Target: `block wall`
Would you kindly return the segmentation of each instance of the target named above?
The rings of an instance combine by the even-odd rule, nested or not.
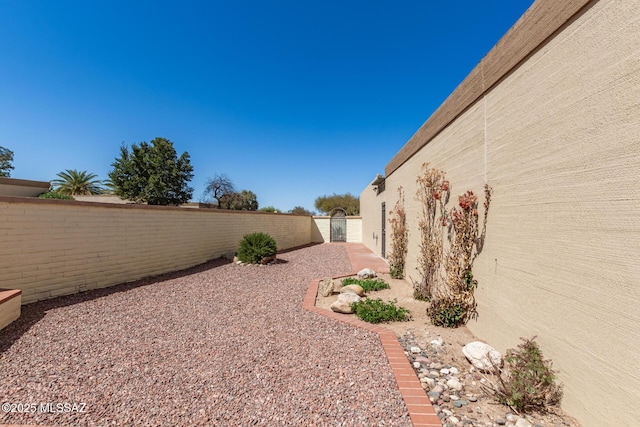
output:
[[[243,235],[256,231],[269,233],[276,239],[279,249],[286,249],[311,243],[311,217],[294,215],[170,207],[124,205],[6,197],[0,198],[0,288],[21,289],[24,303],[135,280],[149,276],[187,268],[235,251]]]

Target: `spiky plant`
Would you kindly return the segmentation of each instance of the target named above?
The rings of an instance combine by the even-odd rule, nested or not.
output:
[[[51,181],[55,191],[61,194],[73,196],[74,195],[85,195],[100,194],[104,191],[101,186],[102,182],[96,179],[97,175],[86,171],[79,171],[75,170],[67,170],[56,175],[60,178]]]

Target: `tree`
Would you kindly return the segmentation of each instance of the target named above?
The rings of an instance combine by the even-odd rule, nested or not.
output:
[[[307,210],[303,207],[299,206],[296,206],[291,210],[288,212],[292,214],[305,215],[314,215],[314,213]]]
[[[0,146],[0,177],[10,177],[11,172],[10,171],[14,169],[13,163],[13,155],[14,153],[10,150],[4,147]]]
[[[277,213],[281,211],[273,206],[265,206],[267,207],[260,208],[259,211],[264,212]]]
[[[234,184],[226,174],[215,174],[213,178],[209,178],[206,183],[205,190],[203,196],[203,201],[209,203],[215,203],[219,209],[223,207],[223,206],[231,197],[236,192]]]
[[[203,202],[215,204],[219,209],[242,210],[247,210],[254,211],[258,209],[258,204],[256,195],[252,191],[246,190],[242,190],[241,192],[237,192],[233,183],[229,177],[225,174],[216,174],[213,178],[209,178],[206,184],[205,191],[202,198]]]
[[[164,138],[154,138],[150,144],[142,141],[139,145],[133,144],[130,153],[126,146],[121,146],[121,154],[112,165],[114,169],[108,174],[114,188],[114,194],[137,203],[147,203],[151,205],[178,205],[188,202],[192,195],[193,189],[187,185],[193,176],[193,168],[190,162],[189,154],[185,152],[178,158],[172,142]]]
[[[320,196],[315,201],[315,208],[327,215],[335,208],[341,208],[345,210],[347,215],[359,215],[359,199],[351,194],[349,193],[339,195],[334,193],[332,196]]]
[[[104,191],[101,186],[102,182],[96,179],[97,175],[86,171],[79,171],[75,170],[67,170],[56,175],[60,178],[52,181],[51,182],[56,192],[61,194],[70,196],[79,195],[85,195],[100,194]]]

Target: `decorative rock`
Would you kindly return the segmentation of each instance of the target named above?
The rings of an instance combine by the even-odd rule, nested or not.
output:
[[[417,369],[420,368],[421,364],[418,362],[413,362],[413,367]]]
[[[376,273],[372,270],[368,268],[366,268],[361,270],[360,270],[357,275],[359,279],[363,280],[365,279],[374,278],[376,277]]]
[[[416,358],[415,356],[415,361],[420,363],[423,364],[428,364],[430,360],[423,356],[417,356]]]
[[[436,392],[439,394],[443,392],[443,387],[442,387],[438,385],[439,386],[435,386],[431,391]]]
[[[518,417],[515,415],[511,413],[507,413],[505,416],[506,420],[510,422],[516,422],[516,421]]]
[[[448,375],[450,372],[450,370],[446,368],[442,368],[444,369],[440,369],[440,374],[444,375]]]
[[[350,285],[348,285],[340,288],[339,292],[342,293],[350,292],[355,294],[361,297],[365,294],[364,290],[361,286],[354,284]]]
[[[517,421],[515,423],[515,427],[533,427],[533,423],[532,425],[526,418],[518,417]]]
[[[467,403],[466,401],[462,400],[455,400],[453,403],[454,407],[459,408],[460,408],[466,405]]]
[[[500,353],[496,349],[489,345],[478,341],[474,341],[467,344],[462,348],[462,352],[469,361],[476,368],[485,371],[493,371],[493,364],[500,367],[502,363],[502,358]]]
[[[351,304],[360,301],[360,297],[358,295],[351,293],[344,293],[339,295],[337,300],[331,304],[330,308],[335,312],[347,314],[353,314],[353,309],[351,308]]]
[[[438,399],[440,397],[440,393],[431,391],[426,394],[431,398]]]
[[[414,354],[420,354],[422,350],[419,348],[421,347],[413,346],[410,349],[411,353]]]
[[[318,287],[319,287],[319,292],[321,296],[326,297],[330,296],[334,291],[334,285],[335,287],[334,281],[330,278],[326,278],[322,280],[321,280]]]
[[[450,367],[449,370],[450,373],[454,375],[456,375],[460,372],[459,371],[456,367]]]
[[[452,424],[456,424],[460,421],[459,420],[458,418],[454,416],[450,416],[449,418],[449,422],[454,423]]]
[[[478,398],[477,400],[477,397],[473,396],[469,396],[471,397],[468,397],[468,400],[471,402],[477,402]]]
[[[428,385],[433,387],[435,384],[435,380],[432,378],[428,378],[427,376],[426,381],[426,382]]]
[[[458,391],[462,390],[463,386],[457,378],[452,378],[447,381],[447,386],[451,389]]]
[[[506,420],[503,418],[496,418],[495,420],[496,424],[500,425],[504,425],[506,424]]]
[[[443,341],[442,338],[438,338],[431,341],[430,344],[436,346],[441,346],[443,345]]]
[[[434,378],[434,379],[439,377],[440,376],[438,372],[436,371],[430,371],[428,375],[428,377],[433,378]]]

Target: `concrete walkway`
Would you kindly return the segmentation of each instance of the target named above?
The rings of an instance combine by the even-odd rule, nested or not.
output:
[[[413,368],[409,362],[394,332],[382,326],[374,325],[358,319],[351,315],[336,313],[315,306],[319,283],[321,279],[311,281],[303,303],[303,308],[313,312],[378,334],[382,345],[397,382],[399,389],[409,413],[414,427],[442,427],[442,424],[435,411]],[[358,243],[331,243],[345,246],[354,274],[364,268],[370,268],[378,273],[389,273],[389,267],[385,260],[375,255],[372,251],[362,244]]]

